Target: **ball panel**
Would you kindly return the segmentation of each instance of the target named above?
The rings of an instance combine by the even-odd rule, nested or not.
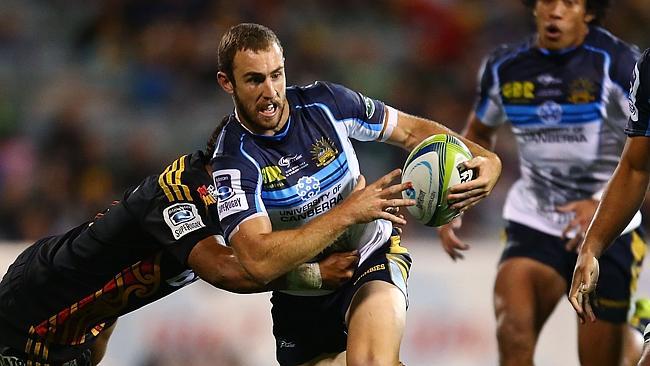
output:
[[[470,151],[461,140],[451,135],[440,134],[431,136],[421,142],[411,153],[407,159],[403,171],[402,182],[411,181],[414,189],[403,192],[403,197],[415,199],[417,204],[407,209],[415,219],[429,226],[440,226],[450,221],[460,213],[449,208],[447,202],[448,188],[457,184],[473,179],[473,171],[465,169],[462,163],[472,158]]]

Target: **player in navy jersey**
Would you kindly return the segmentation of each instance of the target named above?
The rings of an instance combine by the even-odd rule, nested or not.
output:
[[[217,287],[236,292],[258,292],[270,289],[335,288],[351,278],[359,256],[354,251],[333,254],[316,264],[301,264],[289,255],[272,261],[261,259],[260,263],[273,273],[265,283],[256,282],[224,243],[216,212],[217,195],[209,171],[209,158],[213,153],[215,138],[222,127],[217,127],[206,152],[199,151],[178,158],[160,174],[148,177],[137,186],[127,191],[122,199],[92,221],[84,223],[64,234],[41,239],[24,251],[9,268],[0,285],[0,365],[56,365],[77,366],[94,365],[100,361],[117,318],[165,296],[201,278]],[[376,217],[384,212],[359,212],[358,208],[343,201],[340,206],[343,214],[355,217]],[[357,199],[373,201],[372,197],[359,193]],[[275,278],[292,269],[287,276]]]
[[[575,249],[595,212],[601,191],[614,171],[625,142],[624,130],[628,115],[627,94],[631,73],[638,54],[637,49],[623,42],[597,25],[607,6],[607,1],[587,0],[529,0],[523,2],[533,9],[537,33],[523,42],[498,48],[488,56],[481,69],[478,102],[468,121],[465,136],[490,149],[494,146],[497,128],[508,122],[518,144],[521,176],[510,189],[504,208],[507,242],[501,257],[494,288],[494,309],[497,323],[500,365],[532,365],[537,339],[544,324],[557,304],[568,290],[577,255]],[[640,223],[640,214],[630,215],[625,232],[602,258],[602,279],[597,297],[596,322],[578,326],[579,360],[584,365],[619,365],[622,361],[624,339],[634,349],[636,340],[637,351],[625,354],[624,364],[634,364],[638,358],[639,333],[625,324],[646,246],[636,229]],[[453,233],[454,222],[440,229],[440,235],[447,252],[455,259],[466,246]]]
[[[271,300],[277,358],[281,365],[398,365],[407,304],[407,281],[411,260],[392,224],[402,224],[404,220],[388,212],[382,217],[353,218],[339,210],[343,202],[356,199],[358,190],[371,189],[381,196],[386,189],[365,185],[350,139],[387,142],[410,150],[431,134],[452,132],[438,123],[410,116],[343,86],[327,82],[317,82],[304,87],[286,87],[283,51],[280,42],[270,29],[256,24],[240,24],[229,29],[220,41],[218,82],[232,97],[235,109],[219,138],[212,165],[214,182],[218,193],[218,214],[227,242],[258,281],[265,282],[266,271],[261,264],[263,259],[283,260],[290,254],[303,253],[301,260],[315,260],[326,253],[357,249],[360,255],[359,265],[350,281],[338,290],[275,291]],[[479,173],[475,180],[454,187],[449,197],[457,209],[465,210],[490,193],[500,173],[500,161],[494,154],[469,141],[468,145],[475,158],[465,164]],[[393,180],[400,172],[396,169],[387,176]],[[406,203],[397,200],[389,206],[399,206]],[[324,244],[329,247],[324,252],[320,248]],[[384,195],[388,203],[392,202],[389,195]],[[401,191],[406,185],[397,185]]]
[[[646,49],[634,69],[629,100],[630,116],[626,131],[628,136],[626,145],[617,168],[604,194],[594,218],[588,229],[580,250],[573,277],[569,298],[583,323],[587,320],[594,322],[596,318],[592,303],[600,272],[599,259],[605,256],[606,250],[623,230],[643,202],[650,180],[650,49]],[[650,352],[647,344],[640,365],[650,366]],[[650,340],[650,327],[647,327],[644,336],[646,345]]]

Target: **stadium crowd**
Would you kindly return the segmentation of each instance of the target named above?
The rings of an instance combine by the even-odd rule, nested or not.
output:
[[[215,65],[217,41],[228,26],[244,21],[261,23],[275,29],[285,45],[289,84],[301,85],[317,78],[338,82],[410,112],[441,121],[460,131],[473,102],[476,74],[482,56],[496,44],[517,39],[533,27],[519,0],[498,1],[464,0],[351,0],[332,2],[312,0],[183,1],[171,0],[111,0],[92,2],[6,0],[0,13],[0,218],[0,240],[25,241],[60,232],[103,209],[105,202],[119,198],[126,185],[163,168],[163,164],[181,152],[200,148],[217,121],[232,109],[230,100],[217,89]],[[650,46],[650,37],[644,24],[650,24],[650,8],[645,0],[618,0],[604,23],[622,38],[643,48]],[[479,235],[498,224],[505,190],[519,172],[505,171],[493,197],[468,214],[462,235]],[[372,157],[364,167],[371,180],[403,163],[403,151],[370,145],[357,147],[362,163]],[[506,167],[514,167],[514,144],[500,142],[498,151]]]

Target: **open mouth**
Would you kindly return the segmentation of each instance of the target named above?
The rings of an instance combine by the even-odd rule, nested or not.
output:
[[[264,105],[258,110],[258,113],[265,117],[271,117],[275,116],[278,110],[278,105],[275,103],[271,102]]]
[[[558,40],[561,36],[562,33],[560,28],[556,25],[554,24],[550,24],[545,27],[545,33],[547,38],[551,40]]]

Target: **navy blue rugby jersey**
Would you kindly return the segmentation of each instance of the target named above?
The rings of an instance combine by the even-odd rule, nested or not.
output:
[[[629,102],[630,114],[630,118],[625,132],[630,136],[650,136],[650,49],[646,49],[634,68],[633,79],[631,84]]]
[[[554,52],[536,47],[535,36],[520,44],[503,46],[497,49],[487,57],[480,72],[480,84],[475,112],[482,124],[495,127],[508,122],[519,146],[521,177],[511,188],[504,207],[504,218],[530,226],[547,234],[560,236],[574,214],[557,212],[557,207],[571,201],[589,198],[604,187],[616,167],[625,142],[625,127],[629,113],[627,98],[633,68],[639,51],[598,27],[591,27],[583,44],[574,48]]]
[[[287,88],[287,98],[290,110],[290,116],[282,131],[273,136],[263,136],[254,134],[241,125],[233,112],[219,137],[212,165],[214,182],[218,195],[218,215],[227,241],[236,231],[239,224],[245,220],[262,215],[268,216],[275,230],[296,228],[340,203],[353,189],[360,174],[360,168],[350,138],[362,141],[385,140],[391,133],[396,121],[397,112],[388,106],[389,115],[396,118],[385,118],[385,105],[342,86],[325,82],[317,82],[308,86]],[[327,250],[334,251],[359,249],[362,261],[373,251],[390,238],[392,224],[385,220],[377,220],[368,224],[353,226]]]
[[[135,188],[127,191],[121,201],[113,206],[102,216],[60,235],[43,239],[26,249],[11,266],[0,284],[0,348],[9,347],[18,352],[25,352],[28,360],[44,365],[77,357],[92,344],[96,336],[119,316],[139,308],[179,289],[197,279],[186,263],[190,250],[203,238],[221,233],[216,217],[213,181],[204,166],[210,161],[199,151],[177,159],[160,174],[148,177]]]

